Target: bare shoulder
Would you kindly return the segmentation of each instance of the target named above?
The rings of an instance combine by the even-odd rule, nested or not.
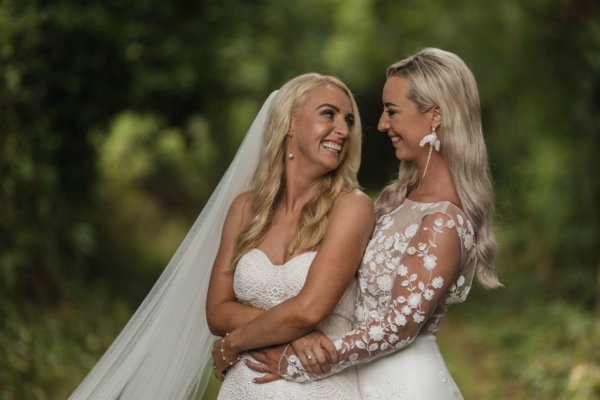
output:
[[[246,225],[251,219],[252,206],[252,191],[248,191],[238,195],[233,201],[229,209],[226,223],[232,226],[242,227]]]
[[[374,216],[373,200],[365,193],[358,189],[353,189],[342,193],[337,197],[332,206],[330,217],[335,219],[337,217],[346,218],[350,217],[363,219],[368,223],[372,223]]]
[[[247,191],[238,195],[233,201],[230,207],[230,212],[233,211],[241,212],[247,209],[251,209],[252,199],[252,191]]]
[[[335,257],[340,257],[339,251],[345,252],[349,256],[356,250],[356,261],[360,259],[374,228],[375,222],[373,203],[369,196],[357,189],[341,193],[334,202],[328,215],[328,221],[327,230],[323,238],[322,245],[319,251],[322,252],[326,249],[335,249],[329,254],[335,254]],[[348,249],[349,243],[353,250]]]
[[[336,208],[340,207],[343,208],[353,208],[369,210],[367,209],[373,209],[373,202],[371,198],[365,193],[359,189],[353,189],[342,193],[338,196],[334,202],[333,207]]]

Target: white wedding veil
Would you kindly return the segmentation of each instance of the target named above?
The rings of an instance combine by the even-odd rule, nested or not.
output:
[[[206,296],[212,265],[218,250],[221,232],[229,206],[237,195],[249,189],[251,179],[258,162],[268,110],[277,92],[273,92],[264,103],[246,135],[232,163],[182,243],[145,299],[127,324],[99,361],[69,398],[73,400],[86,399],[110,400],[115,399],[130,400],[149,399],[185,400],[201,397],[209,378],[211,370],[209,360],[213,337],[208,329],[205,312]]]

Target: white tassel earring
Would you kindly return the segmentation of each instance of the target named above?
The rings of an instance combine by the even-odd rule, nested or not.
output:
[[[425,168],[421,179],[423,179],[427,171],[433,149],[435,149],[438,153],[440,149],[440,141],[438,137],[437,138],[436,128],[432,126],[431,133],[427,135],[422,139],[420,143],[419,142],[420,147],[425,147],[426,144],[430,144],[428,156]]]

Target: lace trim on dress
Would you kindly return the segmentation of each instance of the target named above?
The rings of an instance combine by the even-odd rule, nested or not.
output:
[[[460,209],[446,202],[425,204],[407,201],[402,206],[379,219],[373,236],[364,255],[359,272],[359,283],[361,294],[355,312],[355,329],[334,341],[339,354],[339,361],[327,376],[359,363],[365,363],[410,345],[425,326],[425,332],[434,333],[449,304],[464,300],[470,288],[474,267],[474,235],[472,227]],[[290,348],[280,359],[280,373],[286,379],[301,382],[323,378],[310,375]]]

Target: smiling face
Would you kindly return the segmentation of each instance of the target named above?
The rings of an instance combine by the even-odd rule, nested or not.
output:
[[[347,94],[339,87],[327,83],[315,87],[310,90],[306,102],[292,115],[289,133],[293,135],[288,142],[288,152],[294,154],[294,162],[305,171],[314,170],[320,174],[334,170],[340,165],[347,151],[350,131],[354,123],[354,118],[351,101]]]
[[[408,98],[412,86],[407,78],[392,75],[385,83],[382,96],[384,108],[378,124],[378,130],[389,136],[395,149],[395,155],[399,160],[412,161],[426,153],[419,145],[424,136],[430,133],[433,127],[439,127],[439,112],[433,109],[425,112],[420,112],[417,108],[417,104]]]

